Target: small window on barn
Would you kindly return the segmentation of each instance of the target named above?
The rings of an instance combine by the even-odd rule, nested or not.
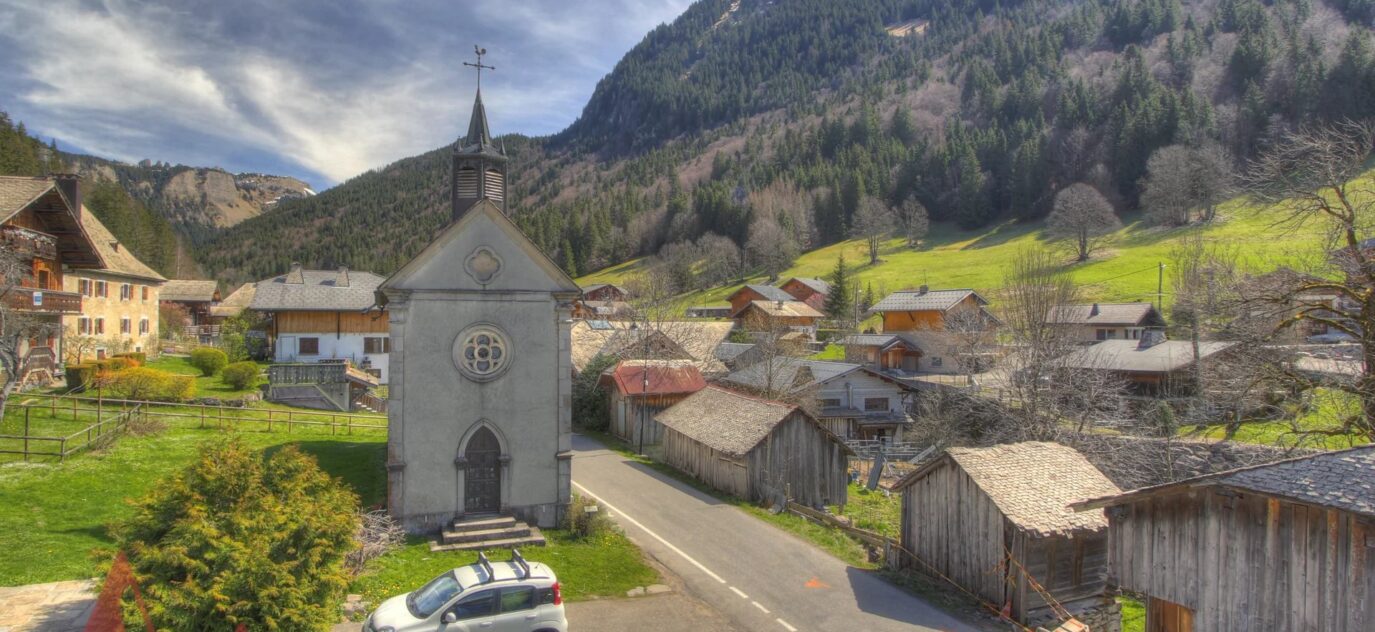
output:
[[[943,358],[939,357],[932,357],[929,364],[933,367],[943,367]]]
[[[390,349],[389,341],[389,337],[368,337],[364,339],[364,354],[382,354],[389,353]]]
[[[298,355],[319,355],[319,339],[315,337],[303,337],[298,339]]]
[[[889,399],[885,397],[877,397],[875,398],[865,398],[864,403],[864,410],[867,412],[882,411],[889,411]]]

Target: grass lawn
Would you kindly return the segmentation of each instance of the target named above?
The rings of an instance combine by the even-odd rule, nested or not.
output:
[[[124,437],[107,449],[85,454],[64,464],[11,464],[0,467],[0,551],[0,587],[92,577],[97,573],[98,560],[91,551],[110,551],[113,541],[106,526],[130,514],[130,508],[124,499],[136,498],[148,492],[158,479],[191,463],[201,443],[229,434],[218,430],[175,427],[157,434]],[[240,433],[245,444],[267,450],[291,443],[317,458],[323,468],[353,486],[366,506],[383,502],[385,437],[381,432],[348,436],[298,431],[291,433]]]
[[[222,399],[240,399],[245,395],[258,393],[258,385],[265,381],[265,374],[246,389],[236,389],[224,383],[218,375],[209,377],[202,376],[201,371],[189,363],[189,358],[185,356],[163,355],[157,359],[148,362],[145,366],[181,375],[195,375],[197,397],[210,397]],[[267,363],[258,363],[261,370],[265,370]]]
[[[1144,604],[1130,597],[1120,596],[1116,599],[1121,607],[1121,632],[1145,632],[1146,612]]]
[[[822,351],[812,355],[809,359],[818,360],[822,360],[843,361],[845,357],[845,350],[843,346],[838,344],[827,344],[826,348]]]
[[[646,565],[639,550],[621,533],[612,533],[595,540],[580,540],[566,531],[544,530],[547,547],[529,547],[521,550],[526,559],[545,563],[553,569],[561,584],[564,598],[573,601],[597,597],[620,597],[633,588],[659,582],[658,572]],[[414,538],[402,548],[370,562],[365,572],[353,582],[349,592],[361,594],[366,601],[375,604],[389,597],[413,590],[445,571],[476,562],[477,551],[430,552],[428,540]],[[507,551],[486,551],[492,561],[510,559]]]
[[[1218,220],[1207,225],[1170,229],[1148,226],[1137,216],[1123,217],[1125,227],[1113,234],[1105,252],[1088,262],[1071,265],[1071,274],[1081,284],[1086,300],[1123,302],[1155,300],[1158,263],[1169,261],[1171,251],[1184,237],[1201,234],[1210,242],[1237,249],[1243,265],[1264,272],[1317,252],[1323,244],[1317,226],[1278,230],[1272,224],[1281,216],[1275,210],[1256,206],[1238,198],[1221,207]],[[871,284],[877,295],[926,284],[934,288],[973,288],[989,292],[1001,286],[1003,268],[1014,253],[1025,247],[1047,245],[1043,222],[1020,224],[1011,222],[974,232],[963,231],[952,225],[936,222],[920,248],[908,248],[902,239],[890,239],[881,246],[881,261],[875,265],[868,264],[867,246],[862,239],[845,241],[805,253],[780,278],[793,276],[822,277],[829,275],[840,253],[854,266],[854,276],[861,289]],[[613,282],[622,283],[642,271],[645,262],[637,259],[578,278],[580,284]],[[680,297],[681,306],[720,304],[740,283],[687,294]],[[768,282],[765,276],[753,276],[743,281],[753,283]]]
[[[847,504],[843,510],[843,514],[851,519],[853,526],[878,533],[886,537],[899,538],[901,522],[901,495],[896,493],[886,493],[881,489],[870,491],[862,485],[852,483],[849,487]]]
[[[1233,436],[1234,441],[1260,444],[1330,449],[1340,449],[1368,444],[1368,439],[1351,435],[1303,435],[1301,431],[1338,426],[1341,419],[1360,413],[1358,399],[1349,394],[1324,388],[1313,390],[1311,404],[1302,410],[1292,407],[1290,420],[1243,423]],[[1180,429],[1180,435],[1217,440],[1223,439],[1226,435],[1225,424],[1205,427],[1201,432],[1193,426]]]

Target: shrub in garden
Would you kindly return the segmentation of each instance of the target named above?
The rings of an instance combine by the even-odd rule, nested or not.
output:
[[[97,371],[97,366],[92,363],[82,363],[78,364],[69,364],[64,367],[68,389],[73,392],[80,392],[93,385]]]
[[[573,499],[566,511],[564,528],[580,539],[600,539],[614,532],[614,524],[603,508],[592,499],[579,495],[574,495]]]
[[[128,556],[157,630],[233,630],[241,624],[250,630],[322,630],[336,620],[349,578],[343,562],[355,545],[353,537],[358,524],[356,495],[318,468],[314,459],[289,446],[265,456],[234,439],[203,446],[197,463],[157,484],[152,492],[135,503],[133,515],[115,528],[118,545]]]
[[[126,357],[118,356],[113,356],[105,359],[99,360],[94,363],[97,367],[99,372],[115,372],[140,366],[136,360]]]
[[[184,401],[195,397],[195,388],[194,377],[174,374],[169,372],[145,367],[135,367],[120,371],[104,374],[100,379],[102,387],[110,390],[112,395],[132,400],[149,401]]]
[[[224,351],[211,347],[197,347],[190,352],[189,363],[201,371],[203,376],[210,377],[228,365],[228,358]]]
[[[254,385],[260,373],[259,366],[253,361],[242,361],[229,364],[221,370],[221,380],[227,385],[237,390],[244,390]]]
[[[118,358],[126,358],[135,362],[135,366],[141,366],[147,363],[147,357],[145,352],[125,352],[116,354],[111,357]]]

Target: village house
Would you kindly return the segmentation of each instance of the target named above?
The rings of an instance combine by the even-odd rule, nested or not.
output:
[[[962,373],[967,370],[979,370],[988,363],[985,359],[970,356],[980,352],[980,345],[964,339],[967,336],[980,336],[981,332],[955,333],[939,331],[911,331],[906,332],[851,334],[838,341],[844,348],[846,362],[858,364],[894,377],[904,378],[930,374],[949,375]]]
[[[790,302],[796,300],[792,295],[777,287],[761,284],[746,284],[727,297],[730,308],[729,318],[735,318],[738,313],[754,301]]]
[[[0,298],[8,309],[33,323],[27,329],[36,334],[20,342],[18,353],[24,362],[21,384],[45,384],[59,375],[63,354],[63,317],[80,315],[82,307],[82,294],[64,290],[64,277],[69,271],[98,269],[104,266],[99,252],[87,234],[80,218],[81,203],[79,181],[75,175],[59,175],[51,177],[0,177],[0,246],[18,257],[18,264],[29,273],[21,277],[17,286],[6,286],[7,279],[0,279]]]
[[[573,323],[571,330],[571,357],[574,374],[580,373],[598,356],[618,360],[627,359],[690,360],[707,380],[723,376],[730,371],[724,362],[717,358],[717,348],[727,340],[735,324],[728,322],[704,321],[663,321],[646,323],[630,321],[578,320]]]
[[[1333,342],[1354,340],[1353,336],[1323,320],[1327,319],[1359,332],[1359,326],[1341,314],[1356,311],[1356,307],[1349,298],[1329,289],[1317,289],[1300,292],[1295,290],[1305,284],[1324,283],[1324,279],[1286,267],[1282,267],[1265,274],[1247,277],[1241,284],[1241,293],[1248,301],[1249,308],[1242,318],[1257,327],[1274,329],[1286,320],[1295,317],[1301,309],[1307,310],[1310,317],[1301,319],[1281,333],[1282,340],[1289,343],[1312,342]]]
[[[218,325],[212,321],[211,310],[222,300],[216,281],[209,280],[173,279],[165,282],[160,291],[160,304],[175,305],[184,309],[189,317],[189,322],[182,333],[185,337],[208,343],[219,336]]]
[[[663,458],[666,463],[716,489],[749,501],[774,499],[781,495],[797,503],[811,507],[845,504],[847,499],[848,459],[852,452],[841,439],[829,432],[798,406],[742,394],[716,386],[708,386],[659,414],[656,419],[663,425]]]
[[[981,448],[952,448],[900,480],[892,489],[902,495],[901,544],[905,550],[904,565],[926,573],[943,576],[1009,614],[1012,619],[1033,627],[1054,621],[1047,629],[1055,629],[1061,621],[1052,603],[1070,612],[1096,632],[1114,632],[1120,623],[1115,604],[1105,594],[1108,571],[1108,520],[1102,512],[1075,512],[1068,504],[1121,491],[1075,449],[1054,443],[1029,442]]]
[[[592,284],[582,287],[582,300],[586,301],[627,302],[629,298],[629,292],[623,287],[613,284],[604,284]]]
[[[781,356],[763,360],[731,373],[721,380],[723,384],[771,398],[803,402],[806,409],[829,431],[843,439],[883,439],[898,442],[912,425],[911,412],[918,396],[916,387],[857,364],[812,360]]]
[[[756,300],[749,303],[735,313],[734,318],[742,330],[753,332],[790,332],[798,334],[805,341],[815,341],[819,321],[823,318],[824,314],[801,301],[778,301]]]
[[[1070,330],[1070,338],[1076,342],[1091,343],[1109,340],[1139,340],[1146,329],[1166,327],[1167,322],[1152,303],[1138,302],[1134,303],[1095,303],[1087,305],[1063,305],[1050,309],[1046,323]]]
[[[894,292],[877,303],[868,311],[882,315],[882,329],[884,333],[917,331],[980,330],[996,326],[997,320],[986,308],[989,302],[972,289],[944,290],[931,290],[924,285],[917,289]]]
[[[1182,395],[1196,391],[1194,366],[1196,361],[1193,342],[1166,340],[1164,332],[1156,330],[1147,330],[1140,340],[1108,340],[1072,352],[1058,362],[1065,369],[1108,372],[1121,378],[1139,392],[1156,395]],[[1224,352],[1235,343],[1205,341],[1198,343],[1199,359],[1205,359]]]
[[[64,351],[65,358],[77,362],[90,357],[103,358],[109,353],[138,352],[156,356],[158,350],[160,286],[167,280],[136,258],[88,209],[83,208],[80,216],[81,224],[104,263],[104,267],[97,269],[74,269],[62,277],[64,291],[79,293],[83,297],[80,315],[63,315],[64,328],[71,342]]]
[[[600,379],[600,387],[607,392],[611,433],[633,446],[657,445],[662,441],[662,426],[653,418],[660,412],[705,387],[706,381],[693,363],[685,360],[623,360],[604,372]]]
[[[1073,508],[1088,512],[1105,511],[1110,525],[1108,556],[1111,579],[1122,588],[1146,595],[1146,630],[1153,632],[1219,632],[1237,630],[1297,630],[1323,632],[1370,630],[1375,612],[1375,447],[1365,446],[1216,473],[1121,493],[1111,493],[1076,503]]]
[[[244,283],[224,297],[221,301],[211,306],[209,310],[210,321],[214,326],[222,325],[225,320],[238,316],[245,310],[249,308],[256,293],[256,283]]]
[[[289,272],[257,283],[249,308],[268,317],[268,340],[274,362],[287,363],[345,360],[366,371],[373,371],[385,385],[388,381],[388,360],[390,349],[387,312],[374,310],[375,292],[382,283],[382,278],[367,272],[351,271],[342,267],[334,271],[303,269],[300,264],[293,264]]]
[[[819,311],[824,310],[825,303],[830,291],[830,284],[822,279],[799,277],[792,277],[778,287],[790,295],[795,300],[800,301]]]

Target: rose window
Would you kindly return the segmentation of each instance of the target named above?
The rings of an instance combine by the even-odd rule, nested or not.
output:
[[[455,355],[456,363],[460,371],[472,379],[482,381],[493,379],[506,369],[509,361],[509,346],[504,335],[491,326],[475,326],[462,333],[456,342]]]

